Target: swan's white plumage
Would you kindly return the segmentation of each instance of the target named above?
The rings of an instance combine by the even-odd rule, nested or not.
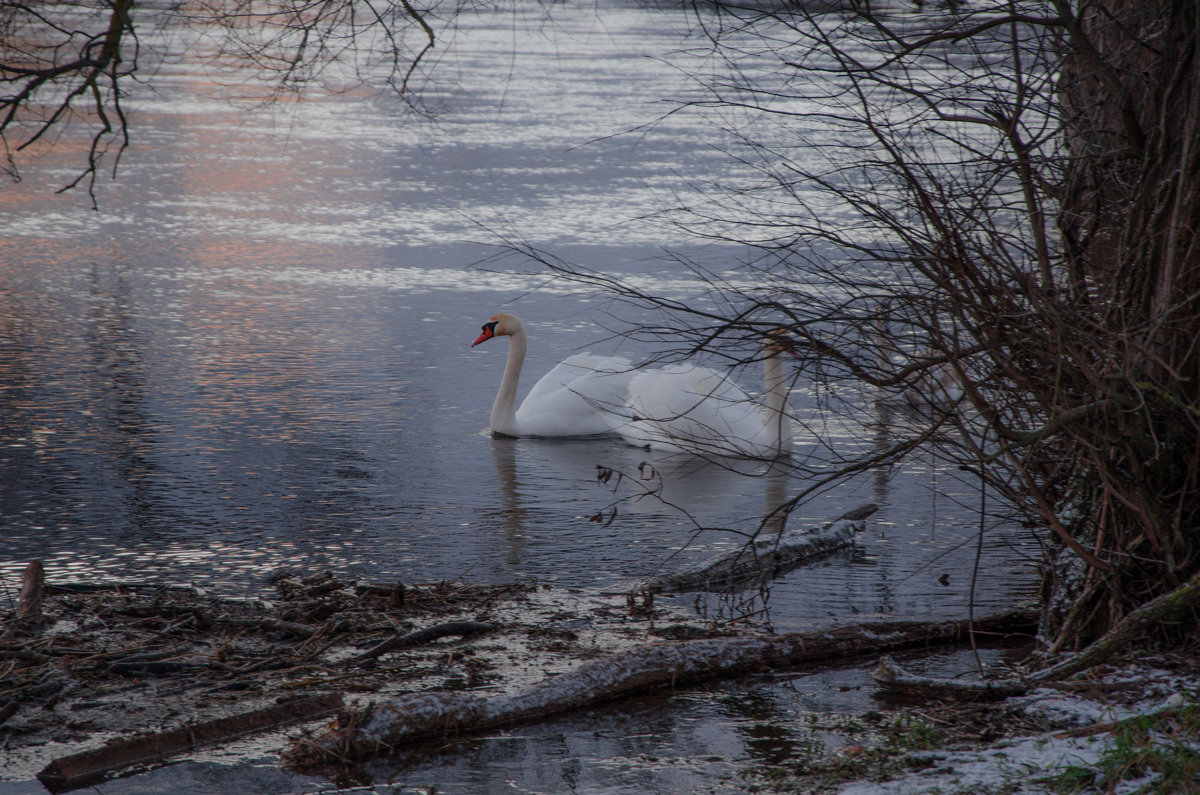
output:
[[[539,379],[522,402],[515,415],[516,425],[520,435],[547,436],[572,436],[613,433],[620,422],[620,413],[626,401],[633,366],[629,360],[618,356],[604,356],[582,353],[567,358]]]
[[[495,434],[514,436],[586,436],[613,432],[628,394],[628,383],[632,370],[630,362],[622,357],[605,357],[588,354],[577,354],[563,361],[538,381],[517,410],[516,396],[527,347],[527,332],[523,321],[514,315],[503,313],[489,319],[471,347],[497,336],[509,336],[510,342],[508,358],[490,416],[490,430]]]
[[[635,374],[631,380],[628,405],[630,420],[617,430],[627,442],[660,450],[705,455],[757,458],[772,457],[790,449],[790,435],[781,439],[778,431],[745,391],[724,374],[706,367],[688,364],[676,364]]]
[[[581,436],[616,433],[633,445],[706,456],[772,458],[791,451],[790,424],[785,417],[786,381],[778,341],[768,340],[764,362],[766,374],[765,413],[728,375],[694,364],[679,364],[637,371],[626,357],[577,354],[561,362],[536,383],[517,410],[516,394],[527,345],[526,325],[515,315],[500,314],[489,319],[473,346],[496,336],[510,336],[509,356],[491,414],[492,433],[515,436]]]

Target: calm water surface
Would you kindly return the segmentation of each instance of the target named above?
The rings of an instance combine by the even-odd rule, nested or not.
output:
[[[633,473],[648,454],[613,441],[494,440],[483,433],[504,362],[504,340],[469,350],[481,322],[500,309],[522,314],[532,330],[524,387],[573,351],[650,355],[604,330],[614,306],[512,258],[496,260],[498,233],[516,234],[569,260],[636,281],[647,290],[686,300],[702,287],[662,253],[669,247],[720,273],[735,267],[740,251],[690,241],[646,218],[692,181],[739,179],[722,134],[696,115],[674,115],[634,135],[607,137],[653,120],[693,86],[659,57],[684,45],[685,16],[631,8],[554,6],[549,26],[533,26],[517,12],[464,19],[445,79],[429,96],[440,114],[432,121],[415,120],[392,94],[314,92],[284,106],[250,108],[226,101],[238,75],[214,75],[193,64],[168,64],[129,100],[134,141],[115,182],[102,184],[97,212],[81,194],[51,195],[81,162],[78,139],[68,137],[0,191],[0,596],[6,606],[25,562],[41,558],[52,580],[172,581],[238,594],[261,592],[266,574],[282,566],[342,572],[368,581],[525,580],[596,589],[709,555],[738,541],[718,528],[754,529],[777,487],[789,495],[803,486],[688,460],[654,459],[674,508],[652,499],[621,503],[617,520],[606,525],[588,519],[633,492],[596,483],[597,464]],[[790,526],[820,522],[864,501],[882,505],[855,550],[785,577],[772,593],[768,620],[781,631],[861,614],[963,617],[977,553],[976,610],[1008,605],[1032,583],[1033,543],[1015,527],[992,527],[978,547],[977,489],[926,460],[871,474],[802,506]],[[572,776],[604,791],[676,791],[713,775],[705,756],[755,760],[757,747],[725,691],[679,698],[668,707],[604,718],[605,731],[579,726],[521,735],[426,768],[424,783],[466,783],[488,755],[511,758],[513,742],[551,767],[535,775],[525,763],[507,774],[534,792],[570,789]],[[818,392],[801,378],[790,403],[842,455],[868,448],[874,440],[819,412]],[[756,694],[787,713],[804,709],[790,689],[765,687]],[[816,466],[827,452],[810,436],[800,436],[795,455]],[[692,760],[670,772],[637,763],[640,753]],[[263,792],[315,787],[266,775]],[[252,767],[233,774],[252,789]]]

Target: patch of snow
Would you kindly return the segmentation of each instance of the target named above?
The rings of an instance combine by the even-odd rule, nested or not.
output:
[[[1095,769],[1104,753],[1115,744],[1111,733],[1098,731],[1086,737],[1070,737],[1051,733],[1005,740],[983,749],[910,753],[907,757],[928,766],[887,782],[852,782],[839,790],[840,795],[983,795],[994,792],[1009,795],[1048,795],[1062,790],[1050,789],[1044,781],[1072,767]],[[1043,687],[1023,696],[1009,699],[1008,704],[1019,706],[1031,717],[1056,731],[1086,726],[1097,726],[1164,709],[1176,709],[1196,699],[1200,684],[1196,677],[1143,665],[1129,665],[1092,680],[1098,687],[1092,691],[1073,693]],[[1119,782],[1104,792],[1121,795],[1143,791],[1153,780],[1154,774]],[[1130,689],[1118,688],[1107,691],[1100,685],[1128,684]]]
[[[1001,791],[1015,795],[1039,795],[1050,791],[1039,780],[1055,775],[1067,767],[1095,767],[1106,745],[1102,737],[1058,738],[1039,736],[1007,741],[983,750],[911,755],[915,758],[933,762],[932,766],[903,777],[885,782],[855,782],[841,789],[839,795],[921,795],[929,793],[972,795]]]
[[[1056,729],[1066,729],[1118,720],[1126,715],[1119,714],[1116,706],[1074,696],[1050,689],[1038,689],[1022,697],[1010,699],[1010,703],[1021,706],[1026,714],[1048,727]],[[1129,710],[1122,710],[1128,715]]]

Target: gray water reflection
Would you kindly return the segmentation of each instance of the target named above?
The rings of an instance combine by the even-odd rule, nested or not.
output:
[[[654,118],[659,100],[692,90],[680,73],[653,57],[677,48],[689,29],[683,14],[616,6],[554,6],[554,33],[522,26],[545,7],[462,19],[453,60],[461,86],[438,97],[443,114],[434,126],[417,126],[390,95],[307,95],[293,107],[249,113],[226,102],[198,64],[164,63],[156,92],[140,88],[128,99],[138,130],[117,182],[103,189],[99,213],[81,195],[52,196],[78,153],[69,138],[0,193],[0,585],[0,608],[28,559],[42,559],[52,580],[186,581],[228,593],[257,592],[278,566],[334,571],[372,581],[536,580],[598,589],[708,557],[742,541],[717,527],[748,531],[804,484],[792,477],[648,455],[613,441],[501,440],[481,434],[503,366],[503,351],[467,348],[481,321],[502,308],[520,312],[532,329],[526,384],[578,349],[642,357],[652,351],[606,336],[606,300],[534,273],[468,267],[496,253],[485,225],[514,223],[532,242],[658,293],[687,301],[704,287],[659,254],[667,246],[734,280],[738,250],[677,239],[675,230],[636,220],[661,208],[688,179],[733,178],[738,167],[712,146],[729,142],[696,116],[675,115],[631,138],[604,138]],[[882,505],[854,550],[786,575],[770,594],[768,620],[781,631],[867,614],[962,617],[966,612],[978,530],[976,485],[919,458],[899,469],[869,473],[808,503],[787,519],[789,527],[818,523],[866,501]],[[621,724],[621,747],[565,730],[562,750],[532,729],[505,744],[531,748],[529,759],[599,754],[612,761],[559,777],[622,791],[678,791],[713,773],[703,756],[748,753],[755,739],[726,728],[740,719],[683,705],[659,722],[650,711]],[[976,611],[1010,605],[1031,583],[1033,543],[1017,528],[1000,524],[982,537]],[[843,419],[821,415],[817,391],[801,383],[791,402],[841,456],[868,450],[878,441]],[[471,784],[474,768],[505,757],[483,752],[439,777]],[[636,761],[642,753],[693,759],[678,775]],[[830,451],[806,436],[795,454],[818,469]],[[620,484],[597,482],[597,465],[624,473]],[[503,86],[495,80],[498,61],[512,65]],[[716,615],[728,606],[713,599],[704,608]],[[627,767],[606,779],[603,764]]]

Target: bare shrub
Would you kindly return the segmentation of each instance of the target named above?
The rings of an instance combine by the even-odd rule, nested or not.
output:
[[[1200,255],[1197,251],[1200,90],[1198,6],[1185,0],[1074,2],[1067,0],[1016,0],[998,4],[849,2],[831,7],[723,3],[694,11],[719,57],[695,73],[706,94],[691,109],[711,114],[739,140],[730,153],[760,176],[748,184],[702,188],[665,216],[692,235],[746,245],[745,288],[712,278],[713,300],[688,304],[658,299],[599,274],[582,272],[529,249],[525,252],[571,277],[604,286],[628,300],[662,309],[670,320],[639,333],[684,341],[681,352],[743,350],[767,329],[784,325],[805,350],[808,375],[838,385],[867,385],[882,404],[918,406],[920,411],[887,416],[892,443],[838,469],[837,477],[926,448],[973,472],[1006,499],[1013,513],[1047,529],[1045,636],[1057,649],[1080,644],[1105,631],[1136,606],[1188,579],[1200,565]],[[852,391],[841,411],[861,414],[860,394]]]

